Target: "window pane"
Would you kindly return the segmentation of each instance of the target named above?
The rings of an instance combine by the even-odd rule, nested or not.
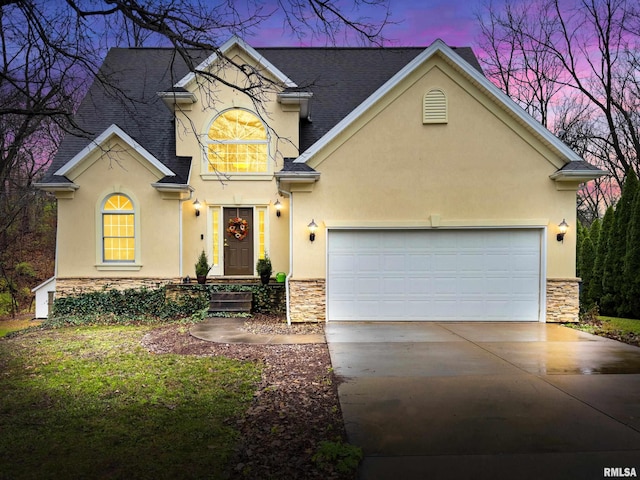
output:
[[[104,211],[133,211],[133,207],[130,200],[125,196],[116,194],[109,197],[105,203]]]
[[[219,265],[219,208],[212,208],[212,220],[213,242],[213,265]]]
[[[219,115],[210,127],[208,135],[212,141],[208,146],[207,159],[208,163],[207,172],[245,173],[268,172],[268,137],[265,127],[258,117],[252,113],[241,109],[227,110]]]
[[[103,261],[135,261],[135,237],[134,214],[127,214],[117,213],[111,214],[105,213],[103,216]],[[129,201],[130,208],[132,206]]]
[[[259,236],[258,240],[259,248],[258,247],[259,253],[259,259],[265,259],[265,214],[266,210],[263,208],[258,208],[258,232]]]

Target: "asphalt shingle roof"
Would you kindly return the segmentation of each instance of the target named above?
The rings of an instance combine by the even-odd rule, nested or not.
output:
[[[66,135],[43,183],[69,182],[66,178],[52,175],[111,125],[115,124],[175,173],[176,177],[165,177],[162,182],[187,184],[191,159],[176,156],[174,117],[157,93],[176,90],[172,87],[188,73],[187,65],[172,49],[154,48],[115,48],[110,50],[95,81],[76,112],[76,122],[90,134],[83,136]],[[300,153],[307,149],[408,63],[423,51],[425,47],[381,48],[292,48],[260,48],[256,50],[304,90],[313,92],[310,121],[302,121],[300,128]],[[482,71],[470,47],[454,49],[458,54],[475,68]],[[193,52],[197,63],[207,58],[208,52]]]

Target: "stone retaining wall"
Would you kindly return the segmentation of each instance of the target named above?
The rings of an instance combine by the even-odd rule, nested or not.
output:
[[[144,287],[151,289],[158,288],[170,283],[177,283],[181,280],[177,278],[56,278],[56,290],[55,294],[56,298],[62,298],[68,296],[97,291],[108,290],[114,289],[120,291],[128,289],[138,289]]]
[[[546,302],[546,319],[547,323],[573,322],[577,322],[579,318],[579,287],[580,279],[576,278],[572,279],[547,279]]]
[[[296,280],[291,279],[290,284],[290,313],[292,322],[326,322],[326,292],[324,279]],[[56,298],[96,291],[115,289],[120,290],[145,287],[150,289],[157,288],[172,283],[180,283],[181,279],[177,278],[56,278]],[[546,295],[546,319],[547,323],[577,322],[579,317],[579,287],[580,279],[548,279]]]
[[[326,319],[326,304],[325,279],[312,279],[310,280],[290,280],[289,290],[290,298],[290,317],[292,322],[324,322]]]

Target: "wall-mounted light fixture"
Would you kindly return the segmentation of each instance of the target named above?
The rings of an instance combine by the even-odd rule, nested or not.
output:
[[[197,218],[200,215],[201,203],[200,203],[197,198],[193,203],[193,205],[195,209],[195,214]]]
[[[281,213],[282,205],[278,198],[274,204],[275,210],[276,208],[276,213],[277,217],[281,217]]]
[[[564,218],[563,220],[558,226],[557,241],[559,242],[563,242],[564,238],[565,235],[569,226],[566,222]]]
[[[309,233],[310,231],[309,238],[312,243],[315,239],[315,231],[317,230],[318,226],[313,219],[312,220],[308,225]]]

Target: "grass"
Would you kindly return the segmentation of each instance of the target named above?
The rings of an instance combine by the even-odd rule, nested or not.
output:
[[[590,311],[583,315],[579,323],[575,323],[565,324],[566,326],[593,334],[610,338],[633,345],[640,346],[640,319],[619,318],[615,317],[599,316]]]
[[[39,325],[43,322],[31,320],[32,315],[28,315],[21,318],[14,319],[8,320],[0,320],[0,338],[5,336],[10,333],[21,330],[27,329],[27,328]]]
[[[636,319],[619,318],[613,317],[599,316],[598,318],[602,323],[603,329],[613,331],[617,331],[636,334],[636,335],[640,335],[640,320]]]
[[[247,409],[260,376],[260,367],[256,364],[217,357],[200,358],[187,356],[150,354],[140,346],[140,340],[149,327],[70,327],[54,330],[43,330],[0,340],[0,479],[93,478],[124,479],[223,478],[238,435],[233,422]]]

